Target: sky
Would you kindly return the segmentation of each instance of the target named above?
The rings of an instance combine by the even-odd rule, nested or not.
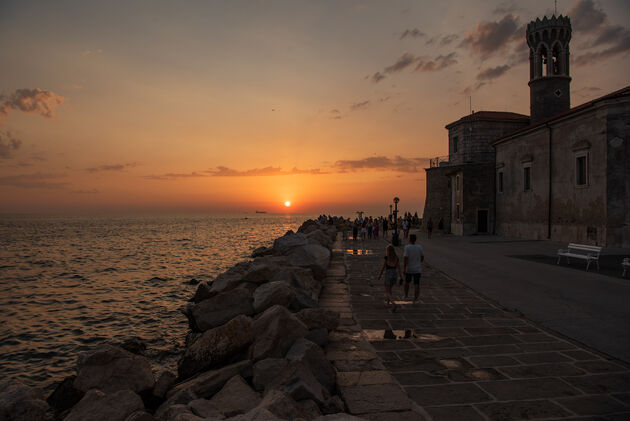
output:
[[[275,212],[351,214],[360,209],[375,215],[387,214],[394,195],[400,198],[399,209],[422,214],[425,195],[425,169],[430,158],[449,154],[445,125],[475,110],[510,111],[529,115],[529,71],[525,27],[530,20],[554,13],[554,1],[412,1],[314,0],[260,1],[187,1],[145,0],[123,1],[59,1],[0,0],[0,213],[163,212]],[[629,85],[630,53],[630,3],[626,0],[558,0],[557,13],[570,16],[573,30],[571,45],[572,107]]]

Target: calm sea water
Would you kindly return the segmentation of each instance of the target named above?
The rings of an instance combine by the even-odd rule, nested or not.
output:
[[[195,281],[210,279],[234,264],[246,259],[254,248],[267,245],[290,229],[296,230],[307,216],[244,214],[230,216],[75,217],[27,216],[0,216],[0,378],[16,377],[31,385],[50,387],[52,382],[74,373],[77,355],[99,343],[119,343],[134,337],[141,338],[147,345],[147,355],[155,369],[174,369],[178,355],[182,350],[188,322],[179,310],[196,290]]]

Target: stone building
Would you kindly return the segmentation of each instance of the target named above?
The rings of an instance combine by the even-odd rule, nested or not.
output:
[[[449,158],[441,162],[434,160],[427,170],[427,196],[424,219],[444,218],[447,230],[458,235],[488,232],[506,236],[612,246],[630,246],[630,86],[571,109],[570,102],[569,45],[571,30],[569,17],[554,17],[532,22],[528,25],[526,36],[530,51],[530,117],[513,113],[487,112],[474,113],[446,126],[449,131]]]

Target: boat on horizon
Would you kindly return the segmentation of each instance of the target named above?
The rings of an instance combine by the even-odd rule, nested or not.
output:
[[[267,213],[266,211],[262,211],[256,210],[255,213],[263,214]]]

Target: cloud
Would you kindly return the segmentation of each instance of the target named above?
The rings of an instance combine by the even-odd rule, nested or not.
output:
[[[441,46],[445,46],[449,45],[453,42],[457,40],[459,37],[459,35],[457,34],[452,34],[441,37],[440,42],[439,42]]]
[[[416,38],[420,38],[426,36],[426,34],[418,29],[419,28],[415,28],[410,30],[408,29],[403,32],[400,37],[401,40],[407,37]]]
[[[389,74],[399,72],[405,69],[413,67],[415,71],[426,72],[438,71],[453,65],[457,63],[455,51],[446,55],[440,55],[432,59],[422,56],[415,56],[412,54],[407,52],[397,59],[395,63],[384,68],[383,72],[377,72],[372,75],[371,79],[374,83],[378,83],[386,77],[385,74]]]
[[[218,166],[216,168],[199,172],[195,171],[188,173],[169,173],[158,175],[152,175],[144,176],[145,179],[156,180],[169,180],[195,178],[214,177],[248,177],[271,176],[304,175],[303,174],[317,175],[329,174],[318,169],[300,169],[295,167],[290,170],[283,170],[282,168],[269,166],[268,167],[245,170],[238,170],[223,166]]]
[[[590,43],[587,44],[588,51],[578,56],[574,56],[573,63],[578,66],[582,66],[601,61],[630,52],[630,29],[619,25],[611,25],[605,12],[601,9],[596,7],[595,3],[591,0],[580,0],[575,5],[568,13],[571,18],[574,31],[579,31],[591,37]],[[596,47],[603,47],[597,51],[592,49]]]
[[[28,113],[38,113],[46,118],[50,118],[54,117],[55,108],[64,102],[64,97],[58,95],[50,91],[45,91],[38,88],[30,89],[29,88],[18,89],[8,96],[0,96],[0,118],[7,115],[12,110],[16,110]]]
[[[212,177],[241,177],[264,176],[298,175],[305,174],[310,174],[314,175],[323,174],[327,174],[319,169],[302,170],[295,167],[289,171],[283,170],[279,167],[271,167],[271,166],[258,169],[258,168],[242,171],[228,168],[226,167],[220,166],[215,169],[207,171]]]
[[[12,133],[8,131],[0,131],[0,159],[5,159],[10,158],[15,151],[21,147],[22,141],[14,137]]]
[[[576,3],[573,8],[569,9],[568,15],[571,19],[572,27],[573,31],[586,32],[592,32],[597,30],[606,22],[607,18],[606,14],[603,10],[595,8],[595,3],[591,0],[581,0]]]
[[[371,170],[405,172],[409,173],[418,172],[429,163],[429,158],[406,158],[399,156],[393,158],[389,158],[385,156],[379,156],[375,157],[370,157],[357,160],[339,160],[335,162],[334,166],[339,172],[343,172],[365,170]]]
[[[494,9],[492,13],[496,15],[502,15],[514,13],[518,11],[520,9],[514,4],[506,3],[502,3]]]
[[[168,180],[183,179],[190,178],[209,177],[208,174],[199,173],[194,171],[190,173],[169,173],[158,175],[147,175],[142,178],[153,180]]]
[[[375,83],[377,83],[384,79],[386,76],[384,75],[380,72],[376,72],[371,76],[371,80]]]
[[[117,164],[106,164],[98,166],[84,169],[86,171],[91,173],[98,172],[115,171],[119,171],[123,170],[127,168],[133,168],[138,164],[135,162],[131,163]]]
[[[358,111],[366,109],[370,104],[370,100],[366,100],[366,101],[359,102],[351,104],[350,106],[350,110],[353,111]]]
[[[416,61],[416,57],[412,54],[408,53],[404,53],[395,63],[389,66],[384,69],[384,73],[391,73],[401,71],[406,68],[412,64]]]
[[[50,180],[57,179],[64,176],[61,174],[52,174],[40,173],[14,175],[6,176],[0,176],[0,186],[7,186],[28,189],[63,189],[69,184],[65,182],[51,181]]]
[[[476,28],[468,33],[459,46],[468,48],[478,55],[483,59],[502,52],[514,41],[524,37],[524,27],[520,25],[518,16],[509,13],[498,21],[482,22],[478,22]]]
[[[504,65],[495,67],[488,68],[480,72],[476,77],[477,80],[493,80],[499,77],[508,71],[512,67],[509,65]]]
[[[455,60],[456,55],[455,51],[445,56],[441,55],[432,60],[427,60],[421,57],[417,59],[417,63],[415,71],[425,72],[429,72],[438,71],[448,67],[457,63],[457,60]]]
[[[86,190],[80,189],[78,190],[72,190],[71,193],[78,194],[96,194],[100,193],[99,190],[95,189]]]

